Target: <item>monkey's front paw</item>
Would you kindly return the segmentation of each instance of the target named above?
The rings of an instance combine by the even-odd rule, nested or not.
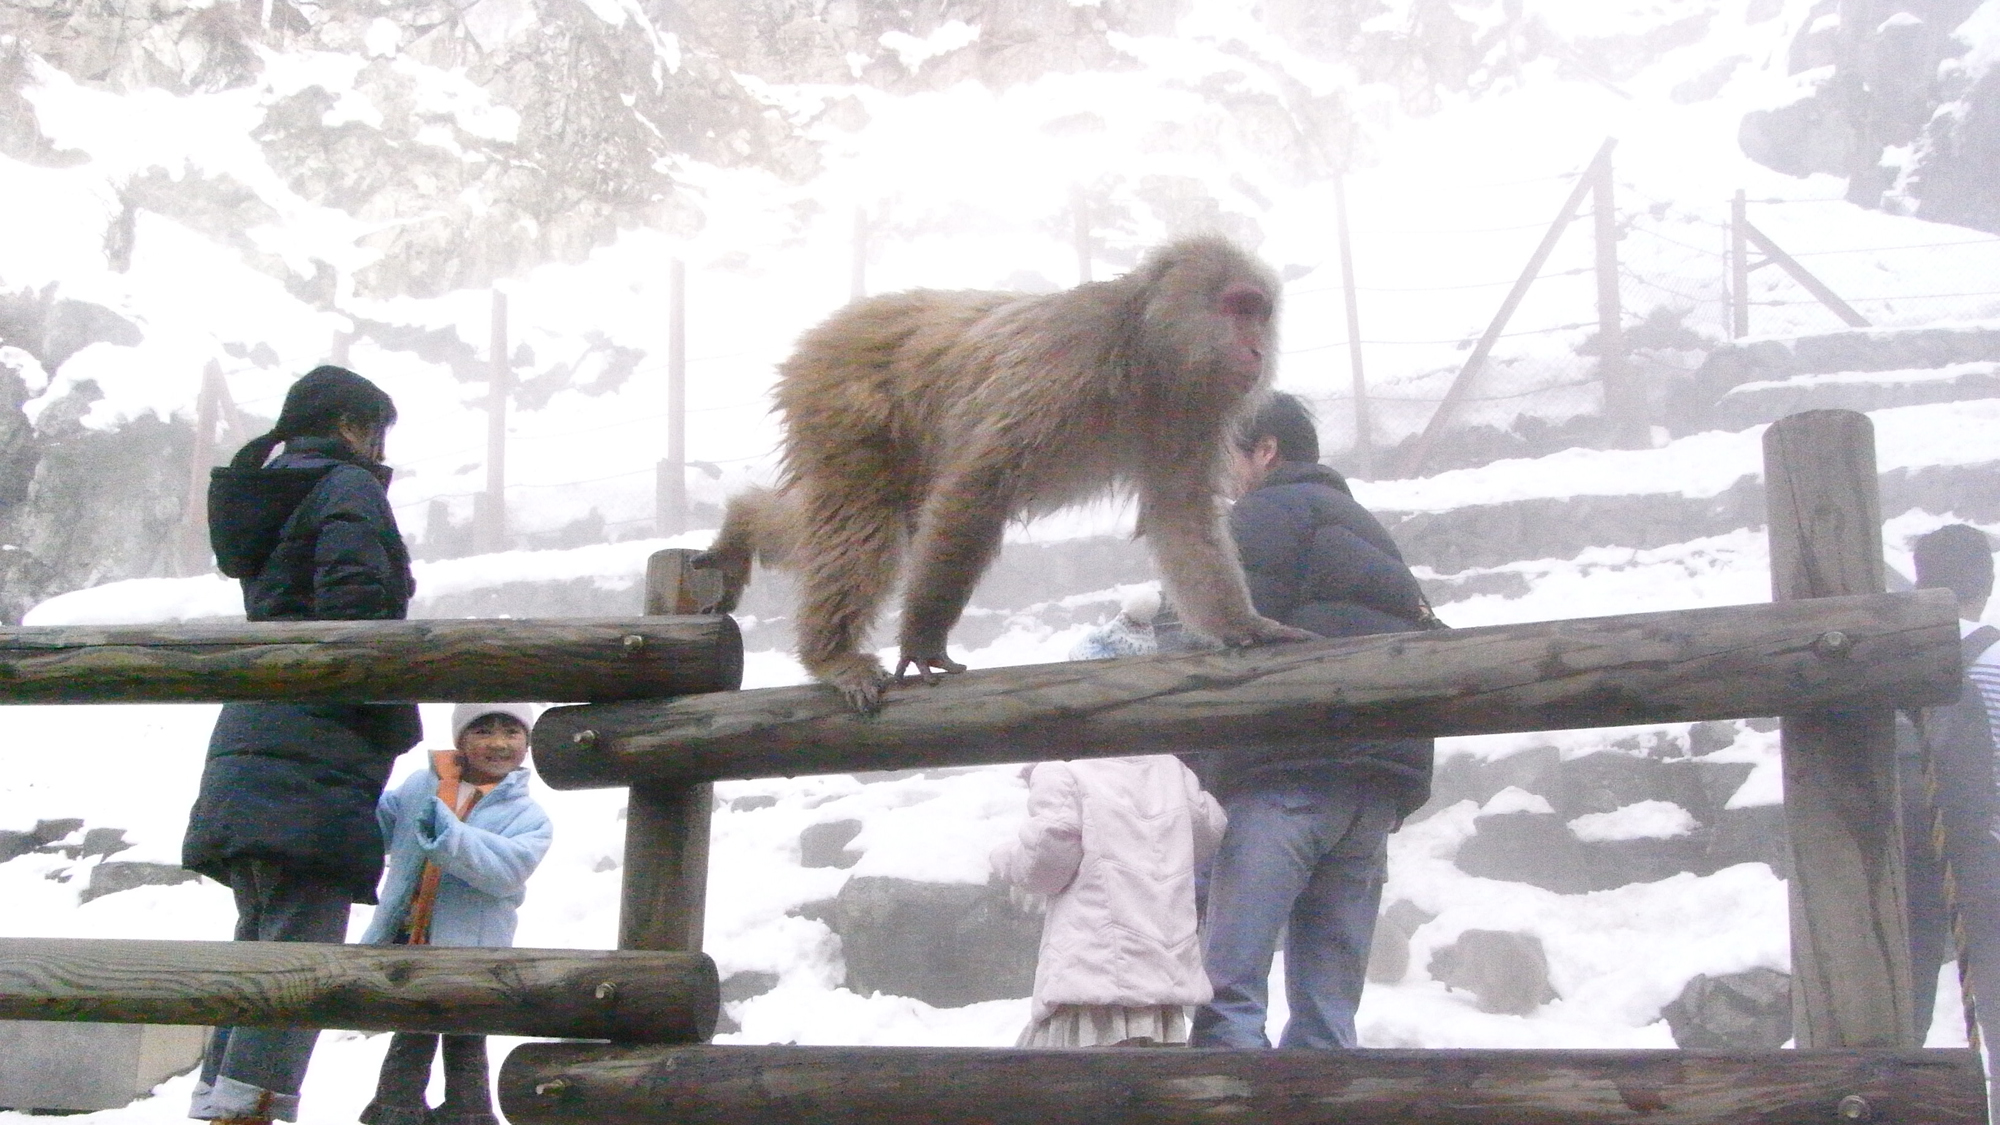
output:
[[[894,678],[899,685],[905,683],[905,671],[914,666],[918,676],[925,684],[934,685],[943,681],[940,673],[953,674],[964,672],[967,667],[951,660],[943,653],[927,656],[913,656],[906,651],[899,661]]]

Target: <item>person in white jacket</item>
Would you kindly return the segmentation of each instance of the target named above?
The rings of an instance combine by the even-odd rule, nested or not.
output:
[[[1194,893],[1194,870],[1214,854],[1227,823],[1222,810],[1187,768],[1171,755],[1038,763],[1029,774],[1029,817],[1015,840],[994,849],[991,866],[1001,878],[1049,899],[1040,946],[1030,1023],[1016,1045],[1026,1047],[1145,1046],[1187,1043],[1189,1031],[1187,1006],[1207,1002],[1213,995],[1202,960]]]

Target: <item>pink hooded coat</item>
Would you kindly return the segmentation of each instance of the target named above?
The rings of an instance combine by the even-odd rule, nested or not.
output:
[[[1226,823],[1225,815],[1188,769],[1170,755],[1038,763],[1030,775],[1029,817],[1016,839],[993,850],[990,863],[999,876],[1030,891],[1050,896],[1041,941],[1034,993],[1033,1019],[1042,1019],[1058,1004],[1137,1006],[1203,1003],[1212,997],[1197,936],[1193,870],[1216,852]]]

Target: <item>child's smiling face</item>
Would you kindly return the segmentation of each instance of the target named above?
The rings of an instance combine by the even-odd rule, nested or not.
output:
[[[528,730],[519,720],[505,714],[489,714],[468,725],[459,736],[456,744],[463,761],[464,777],[477,785],[497,782],[522,765],[528,753]]]

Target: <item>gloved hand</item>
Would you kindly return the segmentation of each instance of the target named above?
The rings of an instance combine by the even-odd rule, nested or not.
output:
[[[416,830],[420,844],[427,848],[435,847],[448,828],[449,823],[456,818],[450,808],[440,799],[434,796],[419,815]]]

